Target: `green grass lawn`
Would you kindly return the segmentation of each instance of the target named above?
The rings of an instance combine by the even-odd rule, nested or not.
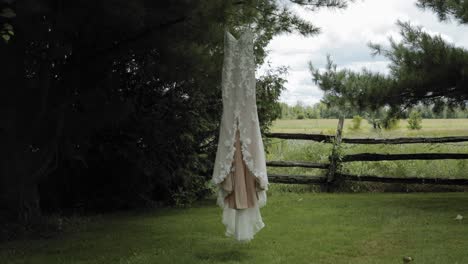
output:
[[[64,232],[48,239],[21,240],[0,244],[0,263],[43,264],[65,263],[70,264],[94,264],[199,263],[348,263],[352,264],[381,263],[402,263],[402,257],[409,256],[415,258],[415,263],[468,263],[468,198],[468,193],[373,193],[333,194],[315,193],[316,188],[309,186],[272,184],[269,193],[269,202],[262,212],[266,226],[251,243],[241,244],[224,236],[224,227],[221,222],[221,211],[212,199],[200,202],[191,208],[165,208],[142,212],[135,211],[98,216],[73,218],[72,224],[66,224]],[[355,162],[345,166],[344,170],[359,174],[379,174],[387,176],[467,177],[468,163],[463,161],[450,161]],[[349,121],[345,125],[345,136],[374,137],[468,135],[468,120],[458,119],[454,120],[423,120],[423,130],[410,131],[401,124],[399,129],[377,132],[366,125],[359,131],[352,131],[347,128]],[[272,140],[268,145],[267,160],[301,160],[327,162],[331,144],[314,143],[306,141]],[[443,152],[468,152],[468,144],[422,144],[395,146],[376,145],[372,146],[344,145],[345,153],[369,152],[388,153]],[[274,123],[273,132],[318,133],[333,134],[338,120],[280,120]],[[319,174],[324,172],[313,169],[287,168],[283,173]],[[457,214],[464,215],[467,219],[461,222],[454,220]],[[282,168],[267,168],[270,173]]]
[[[453,219],[458,214],[468,216],[468,193],[410,194],[320,194],[300,191],[294,192],[284,191],[293,188],[273,185],[267,206],[261,210],[266,225],[249,244],[241,244],[224,236],[224,228],[221,222],[221,209],[215,206],[215,200],[204,201],[191,208],[171,208],[159,209],[152,212],[129,212],[90,217],[80,227],[72,226],[62,234],[54,238],[11,242],[0,245],[0,264],[14,263],[53,264],[59,263],[76,264],[106,263],[110,264],[189,263],[352,263],[360,264],[373,263],[402,263],[402,256],[410,256],[416,259],[414,263],[468,263],[468,218],[460,223]]]

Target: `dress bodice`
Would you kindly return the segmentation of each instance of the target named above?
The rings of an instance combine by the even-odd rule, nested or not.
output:
[[[225,33],[225,48],[223,68],[223,82],[222,89],[224,110],[236,112],[236,118],[242,107],[244,107],[248,104],[252,105],[252,100],[255,113],[256,111],[255,98],[255,63],[253,55],[253,33],[249,30],[245,30],[237,40],[232,34],[227,31]]]

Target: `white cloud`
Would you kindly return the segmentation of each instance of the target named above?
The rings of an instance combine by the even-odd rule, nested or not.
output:
[[[280,100],[292,105],[300,100],[307,104],[313,104],[319,101],[322,96],[321,90],[313,84],[308,68],[308,62],[311,61],[315,67],[323,68],[326,61],[326,55],[330,54],[334,62],[341,68],[347,68],[358,71],[364,67],[371,70],[386,73],[388,62],[382,57],[371,57],[367,43],[372,42],[386,45],[390,36],[396,41],[400,41],[399,29],[396,24],[396,20],[409,21],[414,25],[421,25],[426,32],[432,35],[440,34],[442,38],[458,46],[468,47],[468,34],[466,34],[468,27],[459,25],[455,22],[439,22],[436,15],[431,10],[425,11],[416,8],[415,1],[403,0],[367,0],[354,2],[346,10],[321,10],[317,12],[311,12],[297,6],[293,6],[294,11],[304,18],[321,28],[322,34],[312,37],[304,37],[297,34],[285,34],[274,38],[268,46],[270,52],[267,59],[272,67],[283,66],[290,66],[288,82]],[[260,75],[265,70],[266,65],[263,65],[259,71]]]

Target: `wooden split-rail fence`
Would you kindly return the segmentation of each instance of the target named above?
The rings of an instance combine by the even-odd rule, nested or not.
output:
[[[339,118],[336,135],[309,134],[287,133],[268,133],[264,136],[272,138],[299,140],[310,140],[320,142],[333,144],[332,151],[329,157],[329,163],[317,163],[301,161],[267,161],[267,166],[274,167],[297,167],[321,169],[329,170],[325,177],[305,175],[292,175],[268,174],[269,181],[276,183],[307,184],[316,184],[321,185],[323,190],[332,191],[339,182],[346,181],[363,181],[372,182],[418,184],[464,185],[468,185],[468,178],[463,179],[424,177],[394,177],[367,175],[356,175],[340,173],[339,168],[340,163],[360,161],[411,160],[430,160],[453,159],[468,159],[468,153],[425,153],[403,154],[388,154],[366,153],[353,154],[340,156],[339,151],[340,145],[344,143],[349,144],[407,144],[430,143],[445,143],[468,142],[468,136],[440,137],[427,138],[423,137],[407,138],[391,138],[387,139],[375,138],[342,138],[342,134],[344,122],[344,118]]]

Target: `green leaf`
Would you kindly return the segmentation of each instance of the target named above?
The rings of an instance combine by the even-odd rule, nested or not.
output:
[[[11,34],[9,35],[14,36],[14,32],[10,30],[9,29],[8,34]]]
[[[5,23],[4,25],[3,23],[3,28],[7,30],[13,30],[13,26],[11,24],[7,23]]]
[[[7,44],[10,39],[10,35],[4,34],[6,35],[2,35],[2,37],[5,41],[6,43],[7,41]]]
[[[12,18],[16,17],[16,13],[10,8],[5,8],[0,12],[0,16],[8,18]]]

